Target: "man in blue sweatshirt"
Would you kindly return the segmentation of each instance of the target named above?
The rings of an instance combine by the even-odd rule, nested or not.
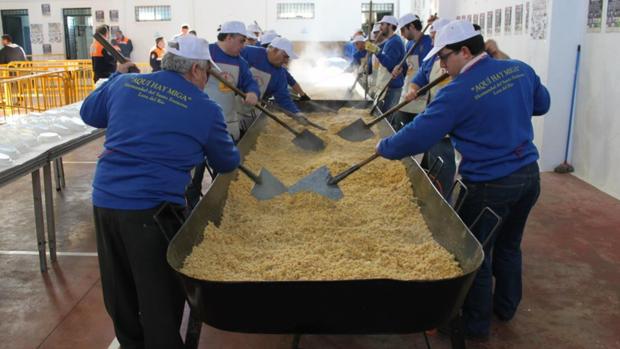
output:
[[[303,124],[307,123],[306,117],[299,109],[292,100],[288,90],[287,73],[284,64],[290,59],[295,59],[298,57],[293,51],[292,44],[288,39],[276,36],[267,48],[247,46],[241,51],[241,55],[249,64],[254,78],[258,83],[261,94],[260,97],[264,100],[274,97],[275,101],[279,106],[295,115],[295,120]]]
[[[404,84],[404,74],[402,73],[394,78],[392,76],[392,71],[401,61],[405,55],[405,48],[403,42],[399,36],[394,33],[398,25],[398,20],[393,16],[384,16],[380,22],[380,29],[386,39],[385,44],[381,50],[378,46],[370,42],[366,42],[366,50],[372,53],[374,53],[380,64],[377,76],[376,86],[379,92],[389,80],[388,88],[384,96],[380,109],[385,112],[398,103],[402,92],[402,88]],[[407,65],[403,62],[403,70],[407,71]]]
[[[206,156],[213,168],[221,172],[232,172],[240,163],[240,155],[228,133],[221,108],[203,92],[212,63],[207,41],[187,34],[171,42],[162,62],[163,71],[147,74],[116,74],[84,100],[79,114],[86,124],[99,128],[106,128],[105,148],[98,161],[94,179],[92,195],[100,270],[105,306],[113,322],[116,336],[122,348],[184,348],[179,332],[185,299],[180,282],[166,260],[167,241],[154,218],[160,208],[166,208],[158,220],[170,239],[180,226],[172,211],[179,212],[185,207],[184,190],[190,179],[190,170]],[[119,72],[126,72],[131,63],[120,65]]]
[[[471,338],[488,339],[493,312],[500,320],[507,321],[514,316],[521,298],[522,286],[520,245],[525,224],[530,211],[536,201],[540,190],[538,160],[538,152],[533,142],[532,115],[544,115],[550,108],[550,96],[533,69],[522,61],[496,60],[484,53],[484,40],[474,29],[470,22],[457,20],[449,23],[438,32],[434,48],[425,59],[436,55],[452,78],[451,82],[442,88],[423,112],[396,134],[381,141],[377,146],[377,152],[387,159],[398,159],[423,152],[449,133],[455,147],[462,155],[459,171],[469,191],[460,212],[461,219],[469,226],[487,205],[502,217],[502,223],[485,248],[485,258],[471,288],[463,307],[466,335]],[[496,220],[486,216],[472,229],[479,241],[485,241]]]

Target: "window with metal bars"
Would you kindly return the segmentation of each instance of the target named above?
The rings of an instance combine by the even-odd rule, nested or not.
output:
[[[277,19],[313,19],[315,15],[315,3],[277,3]]]
[[[135,6],[135,18],[136,22],[164,21],[171,21],[171,6],[167,5],[160,6]]]

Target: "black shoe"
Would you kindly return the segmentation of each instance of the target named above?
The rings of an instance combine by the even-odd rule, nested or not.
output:
[[[502,321],[503,322],[507,322],[511,320],[514,316],[514,314],[510,315],[512,316],[507,316],[503,315],[496,311],[494,311],[494,313],[498,320]]]

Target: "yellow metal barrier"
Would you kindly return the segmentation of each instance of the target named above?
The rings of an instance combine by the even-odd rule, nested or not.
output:
[[[86,80],[87,73],[80,70],[73,70],[69,71],[58,71],[39,73],[13,78],[0,80],[0,95],[3,99],[0,103],[0,110],[4,116],[24,114],[47,110],[76,102],[83,99],[92,91],[93,87],[92,78]]]

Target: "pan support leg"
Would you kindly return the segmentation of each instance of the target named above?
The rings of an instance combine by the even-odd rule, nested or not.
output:
[[[300,334],[295,334],[293,338],[292,344],[291,348],[294,349],[301,349],[303,348],[299,347],[300,340],[302,335]]]
[[[462,314],[459,312],[457,316],[451,321],[449,326],[450,330],[450,334],[451,348],[454,349],[466,349],[463,321]]]
[[[194,314],[193,310],[190,309],[186,333],[185,342],[185,349],[197,349],[198,347],[202,325],[202,323]]]

